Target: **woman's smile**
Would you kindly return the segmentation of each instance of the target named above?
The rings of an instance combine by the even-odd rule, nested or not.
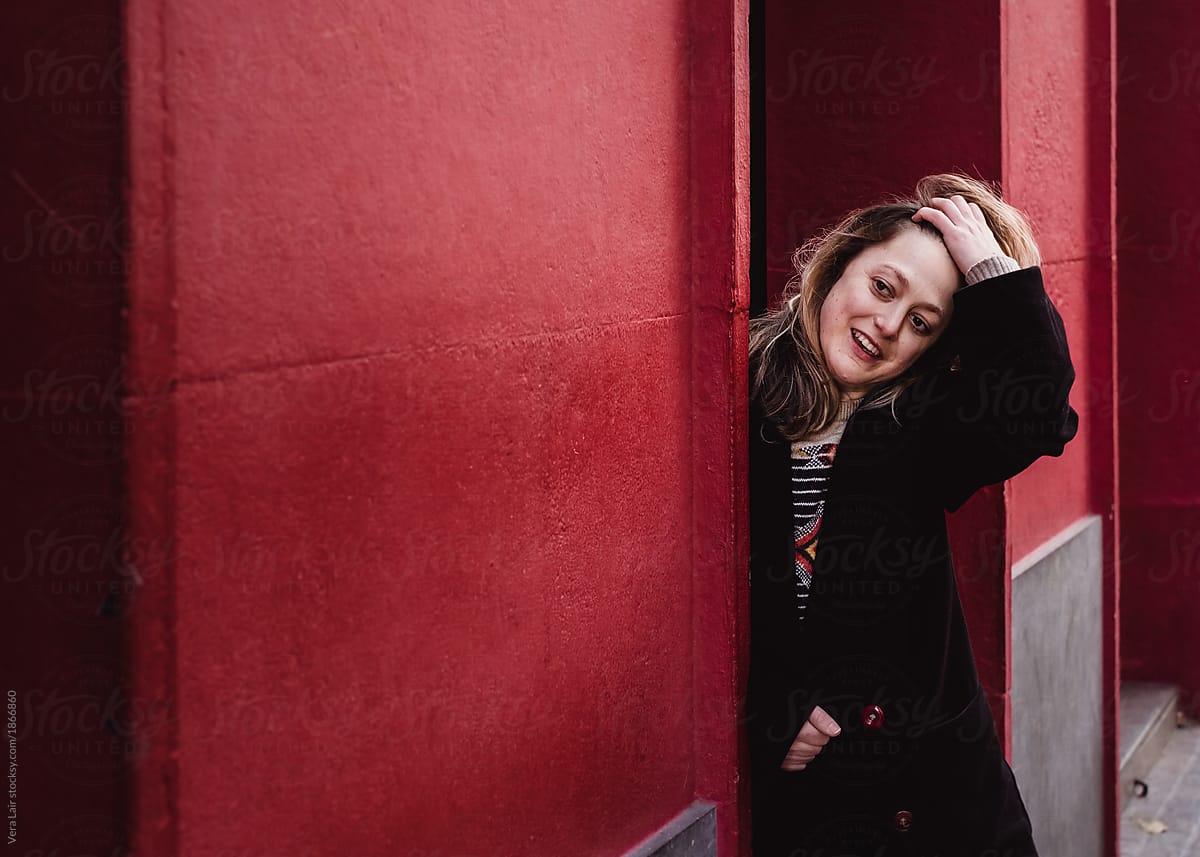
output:
[[[883,358],[882,351],[876,343],[869,336],[855,328],[851,328],[851,335],[857,347],[855,351],[861,355],[865,362],[873,363]]]

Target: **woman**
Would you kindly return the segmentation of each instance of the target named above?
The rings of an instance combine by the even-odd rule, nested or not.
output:
[[[751,661],[746,713],[751,752],[754,855],[970,855],[974,857],[1036,856],[1028,817],[980,685],[955,583],[943,513],[958,509],[979,487],[1010,478],[1041,455],[1059,455],[1077,430],[1077,416],[1067,400],[1074,374],[1060,317],[1043,290],[1035,241],[1024,217],[981,182],[955,174],[923,178],[914,197],[858,210],[795,254],[796,272],[776,310],[752,321],[750,343],[751,425]]]

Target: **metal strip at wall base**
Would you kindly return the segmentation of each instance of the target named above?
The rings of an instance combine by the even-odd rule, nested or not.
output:
[[[697,800],[654,834],[626,853],[623,857],[717,857],[717,830],[715,805]]]

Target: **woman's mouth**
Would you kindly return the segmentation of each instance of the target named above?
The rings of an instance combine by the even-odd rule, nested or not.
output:
[[[872,339],[856,329],[851,328],[851,337],[855,344],[857,353],[864,359],[875,361],[882,359],[882,351],[879,347]]]

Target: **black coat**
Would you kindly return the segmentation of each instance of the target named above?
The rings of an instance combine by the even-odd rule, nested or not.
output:
[[[908,389],[891,409],[856,411],[845,427],[830,474],[805,619],[797,623],[789,444],[753,403],[750,423],[751,603],[751,664],[745,715],[751,752],[755,856],[880,855],[1035,856],[1028,816],[1002,749],[975,665],[956,585],[944,518],[981,487],[1014,476],[1041,455],[1059,455],[1077,430],[1078,417],[1067,401],[1074,375],[1061,318],[1045,293],[1039,268],[1029,268],[986,280],[955,292],[953,317],[938,350],[958,356]],[[783,772],[779,766],[800,728],[819,703],[843,729],[802,772]]]

